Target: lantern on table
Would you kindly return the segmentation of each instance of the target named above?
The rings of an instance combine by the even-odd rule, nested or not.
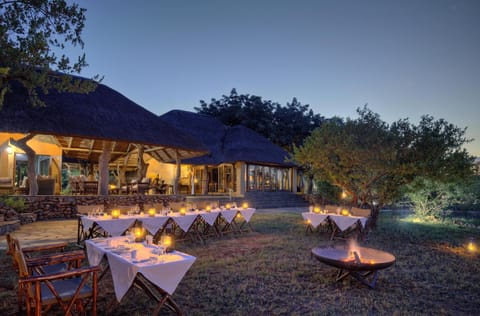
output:
[[[349,216],[350,214],[349,210],[345,209],[342,209],[341,211],[341,215],[345,216]]]
[[[148,215],[151,217],[155,217],[156,211],[154,208],[150,208],[149,210],[148,208]]]
[[[113,209],[111,213],[112,219],[118,219],[120,215],[120,210],[118,209]]]
[[[212,207],[209,205],[207,205],[205,209],[206,212],[211,212]]]
[[[321,211],[320,207],[316,206],[315,206],[313,210],[314,213],[319,214]]]
[[[160,242],[161,244],[165,250],[165,252],[171,252],[174,250],[175,246],[174,238],[172,235],[168,234],[162,236]]]
[[[227,203],[225,207],[228,211],[231,207],[231,204],[229,203]]]
[[[184,207],[180,208],[180,212],[179,210],[180,215],[185,216],[186,214],[186,209],[187,208]]]
[[[135,238],[135,242],[142,242],[145,236],[145,231],[143,227],[135,227],[133,231],[134,233]]]
[[[242,208],[244,209],[248,209],[248,204],[249,203],[245,202],[242,204]]]

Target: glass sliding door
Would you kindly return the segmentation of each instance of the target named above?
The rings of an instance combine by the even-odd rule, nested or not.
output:
[[[227,193],[231,190],[235,191],[236,186],[236,182],[235,169],[232,164],[223,164],[218,166],[212,167],[207,167],[208,177],[209,181],[208,190],[209,193],[217,193],[215,192],[223,193]]]
[[[276,167],[260,165],[249,164],[247,167],[247,191],[291,191],[291,169],[289,168]]]

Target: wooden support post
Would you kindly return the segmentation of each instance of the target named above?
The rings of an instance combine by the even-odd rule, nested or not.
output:
[[[98,195],[109,195],[109,162],[111,158],[111,152],[112,148],[111,143],[107,141],[103,141],[103,150],[99,158],[98,165],[99,163],[99,176]]]
[[[181,172],[180,165],[180,159],[178,158],[178,154],[179,153],[175,152],[176,166],[176,170],[175,177],[174,181],[173,192],[175,195],[179,194],[179,188],[180,170]]]

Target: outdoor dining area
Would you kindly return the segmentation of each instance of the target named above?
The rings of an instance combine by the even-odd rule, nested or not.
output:
[[[209,202],[205,201],[201,203],[171,203],[168,207],[158,204],[146,206],[142,212],[138,206],[118,206],[109,211],[104,210],[102,206],[95,205],[91,206],[80,206],[78,217],[77,242],[80,246],[86,240],[98,237],[119,236],[127,234],[134,234],[136,239],[145,239],[149,234],[154,243],[158,243],[164,235],[170,235],[178,242],[183,241],[203,242],[209,237],[220,237],[225,234],[252,231],[250,220],[255,212],[254,208],[249,207],[247,202],[238,207],[235,202],[221,205],[217,202]]]
[[[19,311],[26,310],[27,315],[40,315],[47,312],[55,306],[59,307],[65,315],[88,312],[97,315],[97,297],[99,293],[99,285],[108,274],[112,280],[114,295],[108,304],[109,308],[114,308],[135,288],[157,303],[150,314],[158,315],[168,310],[177,315],[184,315],[182,309],[172,297],[175,290],[196,260],[195,256],[178,250],[177,246],[183,242],[202,246],[208,238],[218,238],[230,233],[234,236],[241,233],[253,231],[249,223],[256,210],[245,203],[237,206],[235,202],[220,205],[218,201],[205,201],[197,204],[178,202],[166,207],[162,205],[145,205],[145,211],[140,211],[139,206],[117,206],[108,211],[96,205],[79,206],[77,244],[82,250],[66,250],[68,243],[56,243],[33,247],[22,247],[22,242],[12,234],[7,234],[8,253],[12,256],[15,269],[19,272],[18,303]]]
[[[313,205],[309,207],[309,212],[303,212],[302,216],[305,221],[307,232],[319,232],[326,231],[330,233],[330,240],[337,238],[345,239],[352,238],[365,238],[367,224],[372,210],[355,207],[348,207],[336,205],[327,205],[323,206]]]

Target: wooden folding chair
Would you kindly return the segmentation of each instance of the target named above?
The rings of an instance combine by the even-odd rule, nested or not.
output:
[[[26,247],[22,248],[18,239],[10,235],[8,236],[9,248],[9,253],[13,256],[14,266],[19,271],[19,266],[18,253],[22,253],[25,262],[30,274],[34,276],[49,274],[61,273],[75,268],[79,268],[82,262],[85,258],[85,254],[82,250],[75,251],[63,252],[64,248],[64,243],[54,244],[32,247]],[[24,296],[19,286],[18,288],[18,307],[20,312],[22,309]],[[62,251],[53,253],[50,251],[57,251],[60,250]],[[48,250],[48,253],[43,252]]]
[[[36,264],[43,264],[46,262],[36,263],[30,262],[29,265],[22,251],[16,251],[15,255],[17,259],[19,270],[18,291],[19,289],[19,306],[25,304],[27,315],[41,316],[42,312],[46,313],[55,305],[59,305],[62,309],[65,315],[85,313],[85,308],[88,300],[92,301],[92,315],[96,315],[97,283],[99,266],[74,269],[58,273],[33,275],[32,270]],[[66,257],[59,256],[56,260],[51,259],[49,263],[56,263],[63,261]]]

